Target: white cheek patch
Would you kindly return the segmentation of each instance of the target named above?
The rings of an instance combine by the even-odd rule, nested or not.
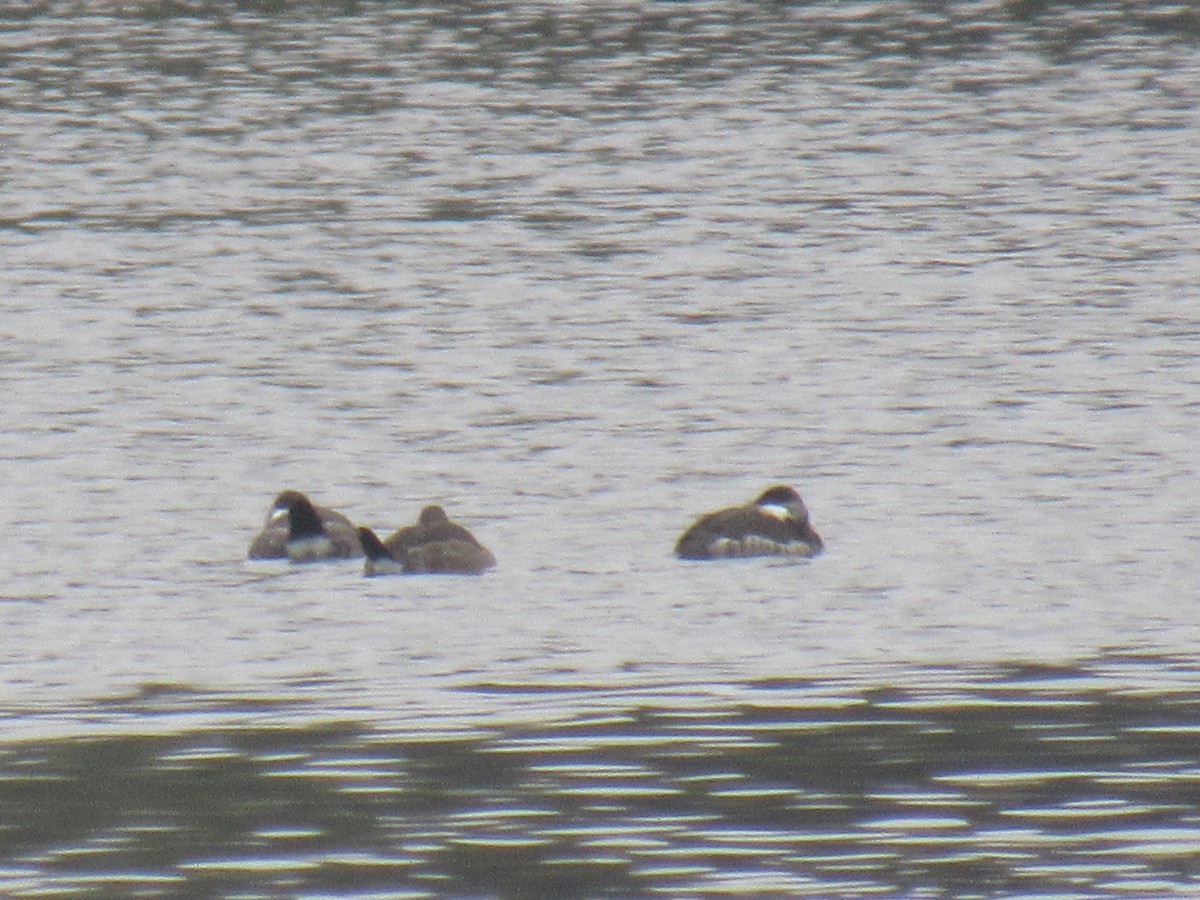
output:
[[[284,507],[273,510],[268,521],[268,524],[273,524],[286,519],[289,514],[289,508]]]
[[[795,519],[790,509],[786,506],[774,504],[761,504],[758,507],[762,512],[774,518],[784,521],[789,521]]]

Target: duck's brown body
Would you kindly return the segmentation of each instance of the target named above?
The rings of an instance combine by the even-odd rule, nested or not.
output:
[[[367,575],[392,574],[480,574],[496,564],[495,557],[466,528],[451,521],[441,507],[430,505],[421,511],[417,524],[400,528],[384,541],[368,528],[359,529],[360,542],[367,557],[364,570]]]
[[[808,512],[799,495],[790,487],[778,486],[769,489],[751,504],[718,510],[701,516],[679,538],[674,552],[681,558],[696,560],[738,557],[771,556],[812,557],[823,551],[823,541],[809,522]]]

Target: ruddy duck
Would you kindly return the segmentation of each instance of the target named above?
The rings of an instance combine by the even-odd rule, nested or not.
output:
[[[355,526],[346,516],[326,507],[313,505],[303,493],[287,489],[277,496],[262,529],[251,542],[248,553],[249,559],[291,559],[295,561],[310,561],[318,559],[349,558],[361,556],[363,552]]]
[[[691,560],[779,555],[788,556],[812,557],[824,551],[823,541],[810,524],[808,512],[799,494],[792,487],[776,486],[765,491],[753,503],[714,511],[701,516],[678,540],[675,551],[678,557]]]
[[[495,565],[495,557],[466,528],[451,521],[441,506],[431,505],[421,511],[417,524],[399,529],[383,541],[370,528],[359,528],[359,538],[367,558],[364,568],[365,575],[434,573],[449,574],[479,574]]]

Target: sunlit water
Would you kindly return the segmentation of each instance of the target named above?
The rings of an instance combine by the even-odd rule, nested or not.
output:
[[[128,3],[90,12],[65,3],[9,5],[0,24],[0,265],[4,578],[0,590],[0,892],[15,897],[763,896],[1193,896],[1200,867],[1197,442],[1200,366],[1197,19],[1185,6],[849,3],[303,7]],[[306,567],[245,562],[245,549],[277,490],[294,486],[386,532],[438,501],[497,553],[498,569],[480,578],[364,579],[356,562]],[[747,500],[776,481],[801,489],[829,551],[812,562],[679,563],[670,547],[696,513]]]

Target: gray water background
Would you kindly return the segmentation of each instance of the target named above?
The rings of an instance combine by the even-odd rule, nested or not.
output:
[[[0,25],[0,329],[3,579],[0,585],[0,799],[5,819],[0,886],[9,896],[487,896],[775,893],[785,896],[1193,896],[1200,870],[1197,433],[1200,398],[1200,21],[1187,5],[1046,3],[100,4],[10,3]],[[363,579],[356,563],[297,568],[246,563],[244,550],[277,490],[293,486],[384,531],[439,501],[495,551],[500,565],[482,579]],[[670,547],[695,513],[747,500],[776,481],[800,488],[829,552],[811,563],[680,564]],[[252,816],[229,799],[267,792]],[[697,758],[712,769],[679,771],[669,760]]]

